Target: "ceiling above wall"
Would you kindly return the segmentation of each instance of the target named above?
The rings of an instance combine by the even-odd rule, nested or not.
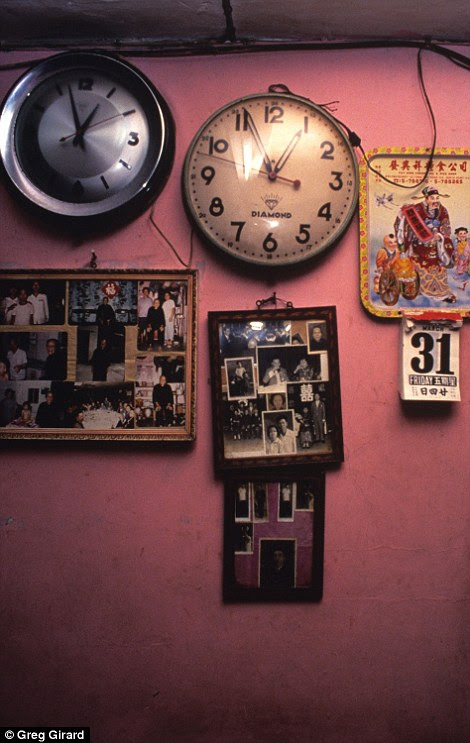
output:
[[[335,40],[358,41],[402,40],[421,41],[428,39],[444,42],[470,42],[470,3],[466,0],[428,0],[421,6],[406,0],[396,0],[387,3],[368,0],[263,0],[140,0],[131,3],[127,0],[2,0],[0,12],[0,49],[81,46],[139,46],[156,48],[219,45],[231,46],[257,43],[316,43]]]

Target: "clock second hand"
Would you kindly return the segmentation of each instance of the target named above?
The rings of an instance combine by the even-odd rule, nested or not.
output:
[[[135,108],[131,110],[127,111],[113,115],[93,124],[87,126],[87,130],[97,127],[112,120],[120,117],[129,115],[135,112]],[[72,134],[66,135],[60,138],[58,142],[63,142],[68,140],[78,135],[78,130]]]
[[[244,168],[244,164],[241,163],[234,160],[209,153],[196,152],[197,155],[204,156],[208,156],[221,161],[233,164],[242,168]],[[275,180],[278,180],[290,183],[297,189],[301,186],[301,181],[298,179],[290,179],[276,174]],[[251,167],[249,170],[265,176],[272,180],[272,174],[268,172]]]

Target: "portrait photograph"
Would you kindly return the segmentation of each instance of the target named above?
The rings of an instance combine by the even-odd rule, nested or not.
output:
[[[298,478],[294,480],[264,479],[254,478],[249,481],[229,478],[225,483],[224,536],[224,600],[228,602],[239,601],[319,601],[322,595],[324,524],[324,473],[318,473],[306,479]],[[235,494],[241,484],[251,497],[251,505],[241,522],[237,512],[238,506]],[[298,493],[306,494],[304,508],[296,507]]]
[[[189,270],[164,271],[100,270],[64,271],[51,269],[46,271],[28,270],[3,271],[0,277],[0,439],[172,441],[176,443],[195,439],[197,325],[196,320],[197,272]],[[161,334],[139,350],[139,338],[143,339],[147,329],[146,315],[144,323],[142,302],[147,295],[150,300],[160,299],[162,305]]]
[[[217,473],[234,471],[240,464],[254,470],[278,466],[301,467],[316,463],[342,462],[343,450],[336,314],[335,307],[285,308],[281,310],[209,312],[209,338],[211,357],[212,404],[214,427],[214,464]],[[238,355],[232,356],[234,345]]]
[[[228,399],[230,400],[244,398],[256,398],[255,389],[254,366],[253,359],[249,358],[225,359],[225,371]]]
[[[267,455],[277,455],[281,456],[295,454],[297,451],[297,434],[295,429],[294,414],[294,410],[287,410],[278,412],[268,411],[263,411],[262,415],[264,436],[265,450]]]

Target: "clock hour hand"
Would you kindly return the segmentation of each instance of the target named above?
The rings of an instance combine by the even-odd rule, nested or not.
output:
[[[135,113],[135,109],[131,109],[131,110],[123,112],[118,113],[101,120],[92,124],[88,124],[87,129],[94,128],[106,123],[117,118],[123,117]],[[58,141],[62,142],[66,141],[76,136],[76,131],[75,133],[61,137]]]
[[[245,109],[243,109],[246,119],[248,126],[259,149],[263,156],[263,161],[270,178],[276,176],[272,172],[272,166],[271,161],[268,155],[260,136],[253,119],[250,113]]]
[[[85,143],[83,138],[85,133],[89,127],[94,116],[99,107],[99,104],[97,104],[74,135],[73,144],[75,146],[80,145],[81,149],[85,149]]]
[[[277,161],[272,172],[277,175],[281,170],[284,166],[290,156],[298,143],[302,135],[302,130],[295,133],[291,140],[282,154]]]

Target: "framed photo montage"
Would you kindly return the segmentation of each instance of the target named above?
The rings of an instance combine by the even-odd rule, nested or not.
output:
[[[196,311],[197,275],[195,271],[147,271],[123,270],[49,271],[9,271],[0,273],[0,439],[54,439],[160,441],[189,441],[195,438]]]
[[[343,449],[336,313],[334,306],[209,313],[209,333],[211,358],[215,470],[219,475],[240,470],[240,466],[255,473],[262,469],[291,468],[298,472],[307,467],[342,462]]]
[[[246,601],[319,601],[322,597],[324,537],[324,502],[325,474],[321,473],[303,478],[274,480],[268,478],[227,479],[225,485],[225,516],[223,596],[225,602]]]

